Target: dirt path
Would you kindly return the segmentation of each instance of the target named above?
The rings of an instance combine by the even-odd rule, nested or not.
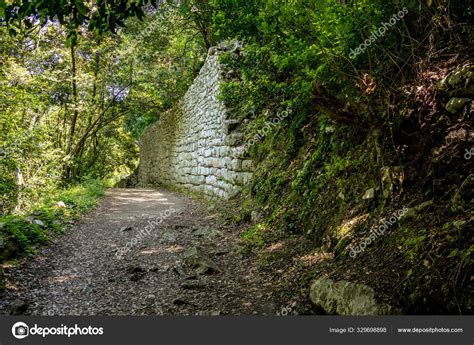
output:
[[[114,189],[108,191],[98,208],[77,221],[68,231],[49,246],[42,249],[38,255],[16,267],[11,267],[6,271],[10,286],[0,304],[0,313],[12,313],[12,307],[24,301],[27,307],[25,314],[46,315],[126,315],[159,314],[275,314],[277,308],[271,301],[269,283],[264,282],[252,267],[250,260],[238,257],[233,251],[238,233],[232,226],[218,224],[217,215],[210,213],[203,204],[178,194],[162,190],[140,189]],[[190,250],[195,246],[199,247],[197,253]]]

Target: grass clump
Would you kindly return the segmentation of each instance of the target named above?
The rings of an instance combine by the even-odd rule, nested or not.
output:
[[[97,203],[100,197],[104,194],[106,188],[106,184],[103,180],[87,179],[82,182],[61,190],[57,190],[40,200],[35,204],[31,205],[32,212],[25,214],[11,214],[0,217],[0,262],[12,260],[33,252],[37,246],[48,242],[52,234],[61,232],[69,221],[76,219],[83,213],[92,209]]]

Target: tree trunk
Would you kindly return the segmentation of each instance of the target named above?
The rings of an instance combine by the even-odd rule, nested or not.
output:
[[[72,74],[72,89],[73,103],[74,107],[73,116],[71,121],[71,125],[69,134],[68,147],[67,151],[68,155],[71,154],[73,146],[77,120],[78,116],[78,105],[77,86],[77,82],[76,77],[77,73],[76,69],[75,48],[73,44],[71,47]],[[66,168],[66,179],[70,181],[71,175],[71,166],[69,163]]]

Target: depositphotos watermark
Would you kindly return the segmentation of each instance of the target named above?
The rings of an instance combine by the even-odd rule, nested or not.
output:
[[[368,246],[373,242],[379,237],[384,235],[388,228],[397,222],[408,210],[405,206],[404,208],[398,211],[394,212],[388,220],[386,219],[383,220],[381,226],[380,224],[377,228],[373,228],[370,232],[369,236],[363,240],[357,245],[350,247],[350,254],[349,254],[351,258],[355,258],[359,254],[363,252],[366,248]]]
[[[173,214],[179,211],[179,210],[173,208],[169,208],[163,212],[153,220],[148,220],[148,224],[141,230],[140,230],[136,236],[126,243],[126,245],[118,249],[115,254],[118,259],[122,259],[122,257],[147,236],[151,234],[152,230]]]
[[[361,44],[355,50],[351,48],[349,56],[352,60],[358,55],[362,53],[373,43],[378,39],[384,36],[387,31],[392,27],[408,13],[408,9],[405,7],[397,13],[393,15],[388,21],[383,23],[377,30],[373,31],[370,37],[368,38]]]
[[[294,314],[294,309],[293,311],[294,304],[292,308],[292,306],[286,306],[282,307],[280,311],[277,312],[277,316],[290,316]]]
[[[44,337],[52,335],[55,336],[65,336],[69,337],[74,336],[85,336],[89,335],[98,336],[102,336],[104,333],[103,327],[94,327],[90,326],[86,327],[81,327],[76,324],[72,327],[61,324],[61,326],[55,327],[40,327],[36,324],[30,328],[26,323],[22,322],[16,322],[12,327],[12,335],[17,339],[23,339],[31,335],[32,336],[38,335]]]
[[[283,120],[287,117],[292,113],[292,109],[289,108],[277,113],[271,120],[267,120],[262,128],[251,138],[243,145],[243,154],[250,150],[248,149],[264,138],[272,129],[272,127],[275,128],[279,126]]]
[[[470,148],[472,149],[465,149],[465,152],[464,157],[466,160],[470,160],[474,155],[474,148]]]

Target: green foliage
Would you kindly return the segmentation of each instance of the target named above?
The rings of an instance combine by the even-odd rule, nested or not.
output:
[[[78,217],[82,213],[89,211],[96,205],[98,199],[104,194],[105,184],[101,180],[85,179],[82,183],[75,185],[63,190],[56,190],[37,201],[38,202],[29,206],[33,210],[29,216],[19,215],[11,215],[0,217],[0,262],[10,260],[33,251],[36,246],[47,243],[52,232],[53,233],[61,231],[67,222]],[[67,207],[57,203],[62,201]],[[39,221],[43,224],[38,224],[34,221]]]
[[[457,313],[462,310],[469,310],[472,303],[469,293],[460,293],[465,289],[469,290],[469,284],[467,280],[470,275],[470,271],[474,262],[474,247],[467,231],[472,225],[472,220],[452,220],[445,223],[442,227],[424,228],[419,228],[418,221],[413,219],[402,226],[395,240],[406,257],[408,265],[405,273],[406,277],[405,284],[411,293],[402,299],[409,311],[425,310],[432,311],[435,305],[442,303],[447,310],[453,310]],[[451,296],[456,296],[455,300]]]
[[[73,45],[77,44],[77,36],[76,29],[86,23],[89,30],[99,35],[103,34],[109,31],[115,32],[119,27],[124,26],[126,19],[130,17],[137,17],[141,19],[145,16],[144,6],[148,4],[155,6],[157,2],[146,0],[132,0],[134,1],[123,0],[110,2],[97,0],[91,1],[76,0],[72,1],[58,0],[43,1],[43,0],[15,0],[11,1],[0,1],[0,17],[4,18],[9,25],[9,32],[13,35],[24,29],[32,30],[38,20],[42,26],[55,18],[63,25],[69,28],[67,40],[69,45]]]
[[[53,193],[60,188],[80,181],[86,176],[98,179],[116,179],[130,174],[138,165],[138,139],[145,128],[159,117],[159,113],[171,107],[184,93],[202,64],[206,52],[205,43],[192,23],[183,24],[187,11],[171,3],[161,3],[158,10],[146,9],[147,16],[140,19],[128,18],[127,27],[115,36],[104,33],[98,35],[87,31],[83,25],[77,32],[73,27],[74,39],[69,30],[55,20],[47,20],[49,12],[75,10],[85,12],[91,3],[78,2],[67,5],[72,7],[60,9],[51,4],[38,7],[38,2],[32,2],[30,8],[23,8],[18,13],[18,19],[30,11],[45,16],[45,21],[35,22],[31,30],[19,31],[15,36],[8,35],[8,27],[0,27],[0,214],[21,214],[30,211],[30,207],[43,195]],[[15,18],[9,18],[11,27]],[[121,7],[115,10],[129,11]],[[75,41],[71,49],[71,38]]]
[[[53,204],[57,200],[61,200],[67,204],[74,205],[74,211],[70,216],[73,217],[81,213],[88,211],[95,206],[98,199],[104,194],[105,188],[105,182],[97,179],[86,178],[85,177],[81,183],[71,186],[65,190],[61,190],[56,193],[45,198],[44,204]]]
[[[471,11],[473,7],[465,2],[448,1],[445,5],[436,7],[410,0],[396,1],[378,1],[360,0],[343,4],[339,1],[259,1],[242,2],[231,0],[214,0],[213,31],[218,40],[239,39],[244,47],[240,55],[230,53],[221,55],[221,62],[234,71],[238,71],[239,76],[225,82],[221,87],[221,98],[238,113],[237,118],[250,120],[244,129],[249,139],[268,119],[267,110],[274,115],[279,109],[290,108],[293,114],[279,128],[272,131],[248,152],[250,157],[258,163],[248,196],[270,217],[276,226],[310,234],[318,243],[322,243],[321,237],[347,213],[368,208],[366,203],[356,204],[353,200],[371,186],[377,186],[379,182],[379,153],[366,134],[352,128],[338,126],[316,110],[312,100],[313,88],[316,80],[336,96],[358,105],[357,111],[364,115],[374,114],[383,121],[387,120],[387,104],[393,104],[394,80],[403,80],[411,75],[417,52],[422,53],[426,48],[421,42],[431,33],[439,39],[448,39],[443,32],[438,32],[437,19],[452,22],[452,34],[466,39],[463,22],[457,19],[465,16],[463,6]],[[350,53],[393,16],[399,12],[404,14],[396,24],[368,46],[364,52],[351,59]]]
[[[261,224],[257,224],[249,229],[245,231],[241,234],[241,238],[243,243],[250,247],[258,248],[262,248],[264,246],[265,242],[265,235],[266,231],[268,231],[267,225],[266,225],[262,223]]]
[[[125,128],[133,134],[134,138],[138,139],[143,130],[151,123],[157,120],[160,113],[172,107],[185,92],[204,62],[206,51],[204,42],[192,25],[183,25],[184,20],[181,8],[168,4],[162,4],[159,11],[141,21],[135,19],[128,21],[128,25],[122,32],[122,43],[118,50],[125,61],[123,67],[124,81],[126,82],[130,76],[130,71],[128,67],[132,68],[134,81],[134,85],[127,96],[129,111],[125,119]]]
[[[0,219],[2,226],[1,232],[2,252],[0,256],[0,260],[10,259],[15,256],[29,251],[32,245],[40,244],[47,242],[47,236],[41,229],[39,225],[31,223],[23,218],[19,218],[12,216],[8,216]],[[12,248],[17,248],[18,252],[17,252]],[[12,242],[14,243],[7,243]]]
[[[413,263],[414,262],[418,262],[420,258],[419,257],[419,253],[424,253],[423,249],[425,249],[427,237],[426,233],[426,229],[422,229],[416,232],[417,233],[412,233],[413,230],[409,228],[405,228],[404,231],[405,237],[403,241],[403,245],[407,248],[405,252],[408,260]]]
[[[252,110],[259,113],[262,109],[279,105],[292,108],[302,116],[308,112],[313,113],[310,97],[316,80],[338,94],[350,97],[352,103],[359,102],[375,106],[373,113],[381,113],[386,109],[378,109],[377,97],[385,98],[393,82],[386,74],[409,74],[415,51],[426,48],[422,42],[432,29],[437,30],[437,20],[453,22],[453,18],[466,16],[466,11],[472,13],[472,6],[466,1],[448,1],[445,6],[434,7],[411,0],[396,1],[372,0],[359,0],[344,4],[334,0],[316,1],[303,0],[289,1],[255,1],[243,2],[232,0],[214,0],[213,29],[217,40],[238,39],[244,43],[244,52],[239,60],[224,56],[222,61],[241,73],[241,83],[232,81],[222,86],[223,97],[230,104],[245,111]],[[405,13],[398,22],[353,59],[349,54],[360,45],[393,16],[399,13]],[[463,22],[459,19],[452,29],[457,33],[465,30]],[[367,82],[367,75],[375,85],[375,90],[371,90]]]

